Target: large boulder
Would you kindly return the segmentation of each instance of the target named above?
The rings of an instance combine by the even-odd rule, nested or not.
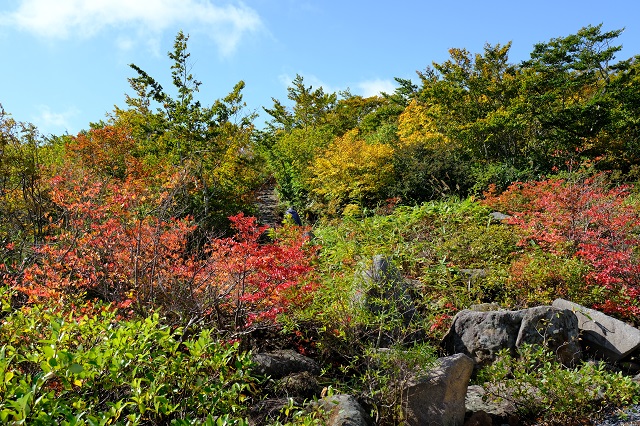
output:
[[[255,369],[260,374],[276,379],[282,378],[294,373],[307,372],[316,375],[320,373],[321,369],[317,362],[292,350],[278,350],[270,352],[260,353],[253,356],[253,360],[256,365]]]
[[[471,357],[480,366],[486,365],[494,361],[501,350],[509,350],[514,356],[518,347],[524,344],[544,344],[556,353],[560,361],[567,364],[571,364],[580,358],[581,351],[578,341],[578,320],[570,310],[555,308],[551,306],[542,306],[518,311],[503,310],[493,311],[479,311],[465,310],[461,311],[455,316],[452,324],[441,344],[448,354],[463,353]]]
[[[407,324],[412,318],[415,312],[415,308],[413,300],[411,296],[411,286],[402,276],[399,270],[391,263],[387,257],[380,255],[374,256],[370,267],[361,273],[360,287],[357,291],[356,300],[363,304],[369,310],[375,314],[394,314],[402,317]]]
[[[403,393],[406,397],[406,404],[403,408],[407,425],[436,425],[463,426],[465,416],[465,399],[469,381],[474,369],[474,361],[469,357],[463,354],[457,354],[439,359],[437,365],[423,374],[410,379]]]
[[[356,309],[370,313],[377,317],[377,321],[372,321],[371,326],[362,329],[360,339],[371,341],[378,347],[388,347],[399,341],[414,341],[421,340],[424,336],[424,331],[417,325],[416,310],[412,294],[414,294],[416,287],[415,283],[404,278],[399,270],[385,256],[376,255],[369,266],[356,275],[355,290],[350,302]]]
[[[579,335],[578,320],[575,314],[569,309],[562,309],[549,306],[540,306],[525,310],[516,341],[516,349],[525,344],[544,345],[556,354],[559,361],[566,365],[573,365],[581,359],[582,351],[579,342]]]
[[[479,311],[463,310],[456,315],[448,332],[443,339],[442,345],[446,352],[450,354],[462,353],[468,355],[480,366],[488,364],[495,360],[498,352],[504,349],[515,349],[518,335],[524,314],[524,311],[512,311],[504,310],[483,312]]]
[[[577,304],[563,299],[557,299],[552,303],[555,308],[570,310],[576,315],[583,342],[588,349],[607,360],[611,362],[618,362],[640,348],[640,330],[614,318],[608,316],[603,313]]]

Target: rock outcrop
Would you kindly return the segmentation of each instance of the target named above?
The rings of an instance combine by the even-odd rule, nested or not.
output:
[[[469,381],[474,369],[474,363],[471,358],[463,354],[457,354],[437,360],[438,364],[424,375],[411,379],[403,392],[406,396],[405,417],[407,425],[443,425],[460,426],[464,424],[465,412],[465,400]]]
[[[415,372],[401,385],[403,418],[408,425],[488,426],[492,424],[518,424],[516,408],[509,395],[509,388],[496,387],[468,386],[474,370],[495,360],[499,352],[506,349],[514,356],[518,356],[518,349],[527,344],[547,346],[566,365],[575,364],[585,352],[601,358],[621,369],[624,363],[633,363],[640,352],[640,330],[604,314],[559,298],[550,306],[541,306],[516,311],[500,309],[496,304],[483,304],[458,313],[442,343],[449,356],[439,359],[435,367],[424,367]],[[374,422],[353,395],[338,395],[325,397],[317,378],[321,369],[315,361],[290,350],[280,350],[255,355],[256,370],[273,380],[274,398],[262,401],[253,407],[250,413],[250,424],[261,424],[282,418],[282,410],[293,399],[298,406],[304,405],[307,409],[324,411],[323,418],[328,426],[369,426]],[[404,286],[408,285],[384,257],[376,257],[370,270],[363,274],[374,294],[368,293],[362,295],[365,306],[370,297],[385,298],[409,311],[413,308]],[[536,391],[532,387],[532,398]]]
[[[625,323],[609,316],[599,311],[593,310],[563,299],[556,299],[553,303],[554,307],[571,311],[576,315],[581,336],[586,349],[598,356],[603,358],[611,362],[618,362],[640,348],[640,330]]]
[[[560,361],[566,364],[572,364],[580,358],[581,352],[578,340],[578,320],[571,310],[555,308],[551,306],[542,306],[518,311],[501,310],[493,311],[479,311],[465,310],[461,311],[455,316],[452,324],[441,344],[448,354],[463,353],[469,356],[481,367],[495,360],[498,352],[506,349],[515,355],[517,348],[524,344],[544,344],[556,353]]]

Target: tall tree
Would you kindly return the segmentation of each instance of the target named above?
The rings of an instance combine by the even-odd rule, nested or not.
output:
[[[242,210],[252,210],[252,190],[257,186],[260,174],[252,149],[251,138],[255,114],[245,112],[242,91],[245,86],[243,81],[238,82],[227,96],[217,100],[210,106],[204,106],[195,98],[201,84],[191,72],[190,54],[187,49],[188,36],[180,31],[175,39],[174,48],[167,56],[174,62],[171,67],[172,83],[176,93],[173,97],[160,83],[139,67],[131,64],[138,76],[128,80],[136,96],[128,96],[126,102],[129,108],[125,110],[116,108],[114,124],[128,127],[137,143],[136,152],[148,164],[182,170],[185,176],[185,183],[179,196],[176,213],[183,215],[192,215],[206,229],[225,224],[227,217]]]
[[[334,93],[325,93],[322,87],[315,89],[311,86],[305,85],[303,76],[297,75],[287,90],[288,93],[287,98],[294,103],[290,109],[277,99],[273,99],[274,104],[272,108],[263,108],[272,117],[271,121],[267,123],[269,128],[273,130],[282,130],[287,131],[297,128],[306,128],[326,123],[329,114],[335,106],[337,101],[337,95]]]
[[[596,26],[588,26],[571,35],[552,39],[548,42],[536,44],[529,60],[522,63],[521,67],[526,73],[525,95],[527,100],[531,123],[538,131],[532,135],[540,152],[539,157],[549,158],[550,154],[557,156],[561,162],[573,161],[578,153],[589,147],[589,141],[596,137],[611,121],[608,93],[611,82],[611,77],[626,66],[627,62],[614,63],[616,53],[623,47],[612,43],[622,33],[622,29],[602,33],[602,24]]]
[[[46,233],[48,206],[48,199],[46,187],[42,182],[43,163],[40,157],[40,147],[45,143],[34,126],[29,123],[16,121],[0,106],[0,262],[12,257],[19,261],[32,245],[41,242]],[[11,253],[4,253],[8,246]]]

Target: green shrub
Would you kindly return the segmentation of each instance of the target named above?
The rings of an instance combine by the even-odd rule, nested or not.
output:
[[[5,317],[0,328],[0,423],[48,425],[58,423],[62,425],[127,424],[244,424],[245,403],[258,379],[250,375],[251,360],[248,354],[238,352],[237,344],[216,341],[208,330],[190,331],[166,327],[155,313],[144,319],[121,319],[110,307],[86,305],[64,310],[41,306],[15,311]]]
[[[354,383],[355,387],[352,391],[360,396],[365,405],[372,407],[370,413],[376,425],[394,425],[403,424],[403,405],[406,401],[407,396],[404,391],[409,381],[435,365],[437,359],[433,346],[426,344],[418,344],[410,347],[396,346],[382,350],[375,348],[367,348],[362,359],[364,368],[358,382]]]
[[[322,334],[330,346],[337,346],[341,352],[353,349],[352,341],[357,338],[357,329],[375,329],[379,323],[390,325],[389,320],[364,316],[349,301],[355,290],[354,278],[371,260],[374,255],[384,255],[397,265],[404,277],[413,280],[412,288],[414,301],[420,316],[421,326],[434,341],[441,337],[455,312],[474,303],[496,300],[503,295],[505,272],[512,260],[519,237],[512,227],[495,224],[490,221],[489,210],[471,199],[463,200],[450,199],[412,207],[398,206],[390,214],[356,218],[346,216],[342,222],[318,225],[314,232],[321,247],[318,269],[321,276],[323,292],[316,292],[314,303],[301,314],[306,320],[313,320],[327,330],[338,330]],[[486,268],[486,276],[470,285],[460,270],[467,268]],[[345,336],[345,345],[341,339],[335,336]]]
[[[594,362],[585,362],[575,368],[567,369],[557,362],[554,353],[543,347],[522,345],[519,349],[519,358],[513,358],[505,351],[501,354],[496,362],[488,366],[479,373],[478,379],[484,386],[489,398],[510,401],[516,408],[518,414],[529,419],[543,420],[548,423],[562,425],[582,419],[591,419],[604,408],[619,407],[640,402],[640,386],[629,377],[609,370],[604,363]]]
[[[566,257],[538,250],[522,255],[511,264],[509,277],[505,283],[505,297],[511,306],[525,307],[549,304],[559,296],[585,305],[591,305],[591,292],[587,291],[586,278],[589,268],[581,259],[574,257]]]

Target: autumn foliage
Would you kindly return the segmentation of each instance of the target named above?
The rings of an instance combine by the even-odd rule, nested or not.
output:
[[[158,308],[175,321],[209,320],[222,331],[239,332],[261,321],[272,321],[295,300],[302,300],[297,292],[314,288],[310,278],[313,249],[302,236],[303,229],[283,229],[272,242],[261,244],[258,240],[267,229],[257,225],[256,219],[239,214],[230,218],[235,234],[226,238],[209,236],[204,247],[189,244],[198,226],[190,217],[171,217],[177,191],[184,187],[184,175],[152,174],[131,156],[122,154],[122,170],[118,177],[104,173],[108,157],[83,155],[88,144],[114,129],[78,137],[74,150],[82,161],[74,165],[70,163],[47,182],[48,192],[55,209],[48,213],[48,234],[43,243],[33,246],[33,260],[4,270],[4,281],[36,301],[42,298],[52,299],[96,298],[113,303],[125,313],[147,313]]]
[[[520,244],[524,247],[538,247],[555,256],[578,259],[590,266],[586,278],[586,287],[600,295],[595,307],[622,317],[633,317],[640,313],[638,298],[640,294],[640,259],[637,248],[640,244],[640,212],[628,200],[630,187],[624,186],[609,188],[605,183],[602,175],[575,180],[553,179],[538,182],[514,183],[503,194],[487,193],[484,202],[493,208],[508,212],[513,215],[509,222],[522,228],[526,234]]]

